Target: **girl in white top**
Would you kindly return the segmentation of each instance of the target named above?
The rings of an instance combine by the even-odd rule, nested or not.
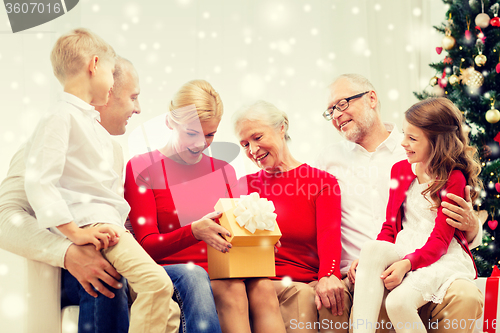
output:
[[[474,279],[476,275],[475,268],[464,234],[448,225],[440,207],[441,201],[448,200],[445,193],[453,193],[463,197],[466,184],[476,188],[480,185],[479,175],[480,167],[474,156],[476,149],[470,146],[462,128],[462,114],[452,102],[445,98],[431,98],[415,104],[405,113],[403,146],[408,159],[395,164],[391,173],[391,180],[394,184],[391,189],[386,220],[376,241],[368,242],[363,246],[359,261],[354,262],[349,272],[350,279],[355,282],[353,313],[354,332],[374,332],[381,324],[377,320],[385,288],[389,291],[385,303],[387,313],[396,332],[427,332],[428,323],[423,323],[418,314],[418,308],[429,302],[440,303],[450,284],[457,279]],[[477,192],[473,192],[472,201],[477,197]]]

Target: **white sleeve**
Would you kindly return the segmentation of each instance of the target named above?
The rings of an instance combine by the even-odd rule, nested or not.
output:
[[[13,156],[7,176],[0,186],[0,248],[32,260],[40,261],[53,266],[64,268],[64,258],[69,247],[72,243],[67,239],[59,235],[54,234],[45,228],[40,228],[26,197],[24,186],[24,146]]]
[[[25,159],[26,171],[24,184],[27,197],[30,204],[35,212],[40,227],[45,228],[56,226],[73,221],[73,218],[66,203],[61,194],[56,186],[63,172],[66,159],[70,129],[70,122],[69,115],[59,113],[44,117],[40,122],[27,145],[25,153]]]
[[[478,224],[479,224],[478,231],[475,237],[471,243],[469,245],[469,249],[471,250],[481,245],[482,243],[483,232],[482,228],[482,224],[480,220],[479,219]]]
[[[123,182],[124,180],[123,174],[125,165],[124,163],[123,150],[121,146],[116,140],[112,139],[111,141],[113,146],[113,168],[115,172],[119,175],[121,181]]]
[[[320,154],[316,156],[316,158],[313,163],[312,166],[316,168],[321,170],[326,171],[326,165],[324,156],[327,154],[326,149],[323,149],[320,153]]]

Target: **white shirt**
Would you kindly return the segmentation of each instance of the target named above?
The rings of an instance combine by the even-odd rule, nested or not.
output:
[[[111,223],[122,227],[130,209],[129,205],[122,196],[123,188],[119,175],[113,170],[114,158],[111,136],[99,123],[99,112],[92,106],[73,95],[64,93],[56,105],[53,112],[47,115],[41,120],[27,144],[25,154],[26,171],[25,178],[25,188],[27,197],[35,213],[40,226],[44,228],[54,227],[73,221],[81,227],[93,223]],[[59,233],[56,228],[51,228],[52,231]]]
[[[328,147],[322,152],[316,163],[316,167],[328,172],[336,177],[341,189],[341,206],[342,212],[341,233],[342,249],[340,269],[342,274],[346,274],[352,262],[359,257],[361,247],[366,241],[376,239],[385,220],[390,188],[390,173],[392,167],[395,163],[407,158],[404,149],[401,145],[403,135],[394,124],[384,123],[385,127],[390,133],[389,137],[377,147],[374,152],[369,152],[358,144],[344,140]],[[480,227],[480,231],[470,246],[472,248],[478,245],[482,237],[482,231]]]

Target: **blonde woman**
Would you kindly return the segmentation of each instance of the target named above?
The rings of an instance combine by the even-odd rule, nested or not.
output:
[[[181,331],[186,332],[221,332],[225,332],[250,333],[249,306],[246,297],[238,306],[225,309],[218,307],[220,326],[207,272],[207,245],[223,252],[230,251],[231,245],[218,234],[229,235],[228,231],[213,221],[221,215],[212,209],[219,198],[228,197],[237,194],[230,191],[236,187],[237,181],[234,169],[224,161],[207,156],[202,152],[212,144],[223,113],[223,106],[219,95],[207,81],[195,80],[184,84],[174,96],[166,117],[166,126],[173,132],[165,146],[157,150],[135,157],[128,163],[125,185],[125,196],[131,207],[130,219],[138,241],[155,260],[164,267],[174,283],[175,291],[174,295],[181,308]],[[267,327],[266,331],[279,333],[274,327],[276,320],[269,321],[269,314],[281,320],[275,292],[266,294],[266,290],[261,288],[260,279],[248,279],[247,283],[252,295],[260,299],[271,299],[268,306],[261,307],[252,313],[254,332],[259,332],[258,327]],[[214,293],[218,294],[218,288],[239,284],[239,279],[213,281]],[[259,290],[265,290],[260,295]],[[268,310],[274,307],[274,312]]]

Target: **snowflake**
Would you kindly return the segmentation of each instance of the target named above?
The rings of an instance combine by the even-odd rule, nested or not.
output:
[[[4,297],[3,298],[1,306],[2,312],[8,317],[16,318],[21,316],[26,310],[26,306],[24,298],[20,295],[15,294],[11,294]]]
[[[392,89],[388,92],[388,96],[390,100],[398,100],[399,98],[399,93],[397,89]]]
[[[293,282],[291,278],[292,277],[286,276],[282,278],[281,282],[284,287],[289,287],[292,283]]]
[[[110,166],[108,162],[104,160],[100,162],[99,165],[100,170],[105,171],[110,169]]]
[[[80,197],[80,202],[85,203],[90,203],[92,198],[89,194],[85,193],[82,193]]]
[[[389,185],[390,189],[394,189],[398,188],[399,184],[398,180],[394,179],[392,179],[389,181]]]

